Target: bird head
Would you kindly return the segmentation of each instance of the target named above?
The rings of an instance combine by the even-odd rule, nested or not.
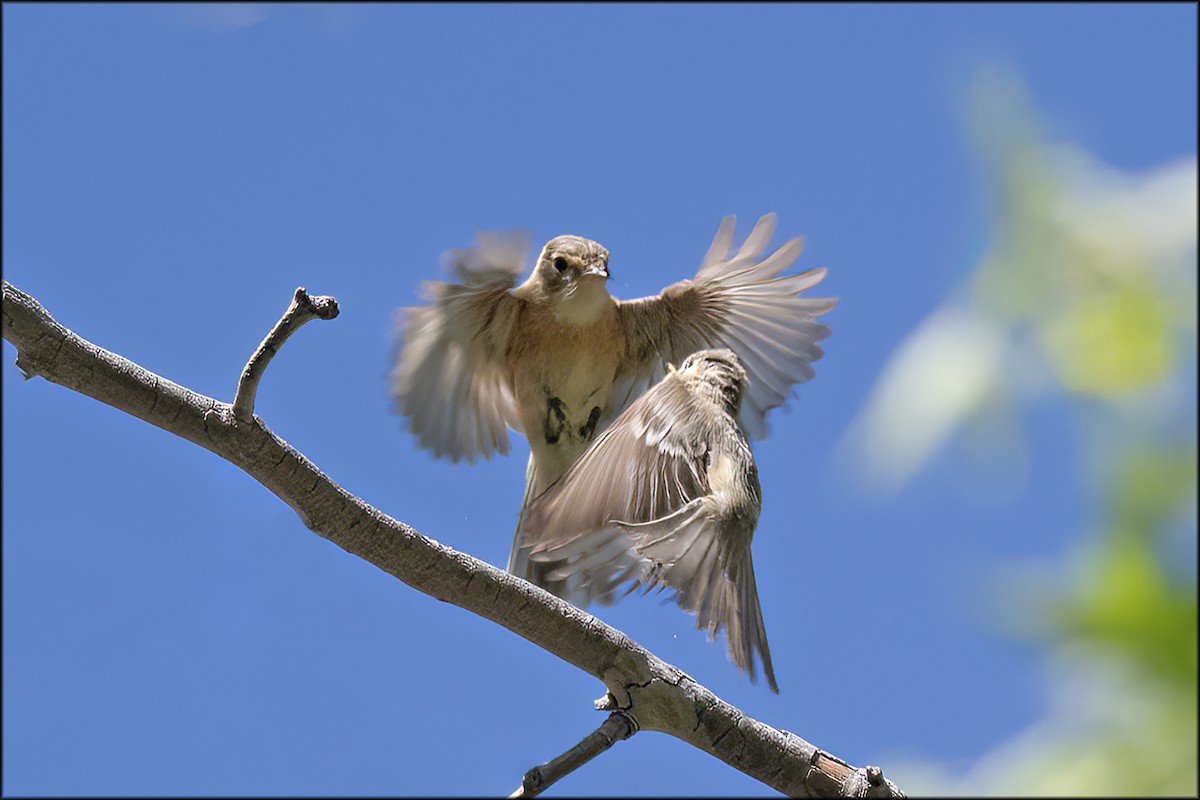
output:
[[[555,293],[572,291],[581,284],[596,281],[602,286],[609,276],[608,265],[609,252],[597,242],[574,235],[562,235],[552,239],[544,246],[535,269],[535,274],[546,289]]]
[[[695,352],[688,356],[679,367],[678,373],[685,377],[703,382],[711,387],[716,395],[729,409],[730,413],[736,415],[739,409],[742,396],[748,384],[747,374],[736,355],[729,349],[709,349]]]
[[[613,302],[605,284],[608,278],[608,251],[597,242],[575,235],[563,235],[550,240],[543,249],[530,279],[551,302],[557,316],[567,321],[578,324],[591,322],[605,307]]]

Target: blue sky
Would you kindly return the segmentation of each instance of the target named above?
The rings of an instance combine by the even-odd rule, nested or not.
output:
[[[993,63],[1014,69],[1055,131],[1119,170],[1143,170],[1196,152],[1195,5],[984,5],[338,6],[5,4],[3,8],[3,274],[82,336],[194,390],[230,401],[243,363],[299,287],[338,297],[341,317],[303,329],[269,368],[256,407],[266,423],[350,491],[429,536],[503,566],[522,493],[526,448],[475,467],[431,461],[390,411],[386,385],[395,308],[415,302],[420,281],[440,276],[440,252],[469,243],[476,228],[527,228],[537,244],[561,232],[585,235],[608,247],[615,296],[648,295],[694,272],[723,214],[737,213],[740,238],[763,212],[779,213],[777,240],[807,236],[797,268],[828,266],[822,293],[839,296],[824,360],[756,449],[765,502],[754,546],[760,594],[781,694],[751,684],[679,609],[637,596],[597,613],[746,712],[858,764],[923,757],[960,769],[1041,717],[1047,706],[1042,651],[1001,632],[988,593],[1004,564],[1060,554],[1090,520],[1060,408],[1032,419],[1035,451],[1027,490],[985,509],[952,489],[958,462],[940,456],[894,499],[869,501],[833,465],[833,453],[895,347],[974,265],[988,238],[988,193],[962,110],[975,73]],[[598,682],[506,630],[414,591],[309,532],[280,500],[214,454],[43,380],[22,382],[6,342],[3,357],[4,794],[498,794],[598,725]],[[640,734],[559,784],[558,794],[763,794],[765,787],[665,734]]]

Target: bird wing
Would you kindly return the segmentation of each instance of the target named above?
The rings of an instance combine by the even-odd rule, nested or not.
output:
[[[641,557],[654,565],[645,580],[647,591],[655,586],[672,588],[680,606],[696,615],[696,626],[714,637],[724,626],[730,655],[738,667],[748,672],[753,682],[756,678],[754,656],[757,652],[769,685],[774,692],[778,692],[756,585],[749,541],[739,542],[737,533],[719,531],[711,498],[697,498],[667,517],[637,524],[619,523],[614,524],[636,542],[635,549]]]
[[[632,551],[633,543],[621,530],[609,524],[612,520],[643,521],[664,517],[709,492],[706,464],[707,445],[702,415],[697,414],[696,402],[682,379],[673,372],[631,406],[614,424],[605,429],[561,478],[531,502],[523,517],[519,546],[536,561],[545,562],[547,549],[558,548],[555,558],[577,576],[570,583],[570,598],[583,606],[590,600],[611,601],[611,589],[631,576],[622,573],[641,559]]]
[[[757,517],[757,502],[748,529],[722,529],[727,522],[721,501],[714,496],[708,473],[714,437],[740,435],[731,420],[714,419],[712,410],[704,409],[677,373],[672,372],[632,404],[613,424],[603,431],[567,473],[531,503],[522,521],[522,545],[530,561],[539,567],[548,587],[584,607],[590,602],[612,603],[621,584],[630,583],[623,595],[640,586],[646,591],[669,589],[682,608],[697,615],[697,626],[715,636],[724,626],[734,662],[755,678],[753,652],[757,651],[772,690],[777,691],[750,558],[750,540]],[[749,470],[754,467],[746,444],[745,454]],[[752,489],[757,499],[758,486],[755,478]]]
[[[428,281],[421,287],[430,304],[400,309],[398,317],[399,349],[392,375],[392,392],[399,412],[407,416],[421,446],[432,450],[435,456],[472,462],[477,455],[488,459],[494,451],[506,454],[511,446],[505,425],[521,431],[514,399],[501,365],[520,302],[510,293],[522,268],[529,241],[522,233],[480,233],[473,248],[449,251],[444,257],[457,272],[461,282]]]
[[[786,402],[793,386],[813,378],[812,363],[824,354],[818,342],[830,334],[829,326],[816,322],[816,317],[836,306],[836,298],[803,297],[799,294],[820,282],[826,273],[825,267],[780,277],[780,273],[792,264],[802,249],[802,238],[791,239],[767,257],[760,257],[775,228],[775,214],[763,215],[740,248],[731,254],[735,218],[724,218],[694,278],[673,284],[657,296],[620,302],[617,306],[629,351],[625,369],[619,374],[611,396],[609,420],[665,374],[667,363],[677,364],[696,349],[726,347],[734,351],[747,371],[749,382],[738,417],[751,438],[766,436],[765,412]]]
[[[708,424],[683,380],[673,372],[626,410],[619,420],[606,429],[558,481],[530,503],[523,539],[534,551],[560,545],[586,531],[602,529],[613,519],[642,522],[668,515],[709,492],[706,470]]]

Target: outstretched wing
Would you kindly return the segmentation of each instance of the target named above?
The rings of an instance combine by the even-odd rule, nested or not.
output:
[[[511,446],[505,425],[520,431],[514,400],[501,367],[519,302],[510,292],[523,265],[528,243],[524,234],[479,233],[476,247],[450,251],[445,256],[461,278],[459,283],[428,281],[422,289],[430,304],[401,309],[398,315],[401,340],[392,379],[392,390],[398,412],[407,416],[421,446],[430,449],[435,456],[473,462],[477,455],[488,459],[494,451],[506,454]]]
[[[826,273],[825,267],[780,277],[802,250],[802,240],[794,237],[764,259],[759,257],[775,230],[775,214],[763,215],[741,247],[731,255],[735,217],[724,218],[694,278],[671,285],[658,296],[620,302],[618,309],[629,347],[625,369],[619,376],[612,395],[610,418],[664,375],[667,363],[677,364],[696,349],[726,347],[734,351],[749,374],[749,386],[738,417],[752,439],[766,436],[765,413],[786,402],[793,386],[813,378],[812,362],[824,355],[818,342],[830,334],[829,326],[816,322],[816,317],[836,306],[836,298],[806,298],[799,294],[820,282]]]

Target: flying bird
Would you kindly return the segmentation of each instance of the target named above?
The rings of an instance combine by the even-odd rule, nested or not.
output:
[[[835,305],[837,299],[800,296],[823,279],[825,267],[781,276],[800,254],[802,239],[791,239],[765,258],[760,256],[775,231],[775,214],[763,215],[740,248],[733,252],[734,216],[724,218],[694,277],[671,285],[657,296],[621,301],[608,293],[609,252],[598,243],[575,235],[556,236],[544,246],[527,281],[515,286],[524,263],[525,241],[513,234],[479,233],[476,246],[446,254],[460,282],[428,281],[423,287],[428,304],[400,310],[400,345],[392,375],[392,394],[420,445],[439,457],[468,461],[510,451],[507,427],[526,435],[531,448],[523,507],[565,473],[596,435],[636,398],[664,377],[668,366],[701,349],[723,347],[734,351],[749,375],[749,386],[737,416],[751,438],[766,436],[766,411],[785,403],[793,385],[809,380],[829,328],[815,319]],[[566,597],[568,588],[546,580],[540,566],[527,560],[519,521],[508,569]]]
[[[754,680],[756,654],[772,690],[778,692],[755,582],[750,546],[761,508],[761,489],[750,445],[736,418],[746,389],[747,375],[733,352],[723,349],[696,352],[633,403],[593,441],[567,472],[530,503],[522,523],[523,539],[533,563],[548,564],[547,579],[572,584],[589,596],[611,603],[616,588],[628,581],[630,589],[670,589],[681,607],[697,615],[697,627],[708,631],[712,639],[724,627],[732,660]]]

